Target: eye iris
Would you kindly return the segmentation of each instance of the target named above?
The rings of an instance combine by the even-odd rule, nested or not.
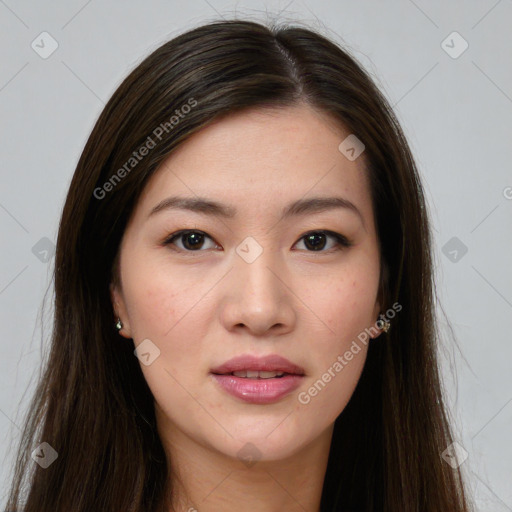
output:
[[[308,247],[310,243],[314,251],[322,249],[325,245],[325,234],[319,233],[312,233],[305,238],[305,243]],[[318,237],[322,237],[323,241],[318,242]],[[315,237],[317,241],[315,243]]]
[[[201,247],[204,240],[204,235],[200,233],[192,232],[190,233],[186,233],[182,235],[182,239],[184,242],[183,246],[184,245],[187,249],[193,249],[199,247]],[[189,242],[191,239],[193,243],[189,244]]]

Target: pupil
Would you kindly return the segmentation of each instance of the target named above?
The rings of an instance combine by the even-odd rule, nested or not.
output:
[[[185,239],[186,243],[184,245],[188,248],[196,248],[201,246],[203,240],[202,239],[203,235],[199,233],[189,233],[185,235]],[[188,242],[192,239],[192,245]]]
[[[320,233],[316,233],[318,234],[311,234],[307,236],[305,241],[306,245],[311,244],[311,245],[315,251],[316,250],[322,249],[325,243],[325,240],[319,242],[314,242],[315,237],[325,237],[325,235]]]

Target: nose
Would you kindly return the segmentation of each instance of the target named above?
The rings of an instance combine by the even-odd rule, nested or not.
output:
[[[283,265],[272,256],[271,251],[265,251],[253,262],[249,263],[240,257],[236,257],[234,265],[224,285],[224,297],[221,315],[223,324],[227,330],[246,330],[253,336],[271,336],[282,335],[293,330],[296,319],[296,312],[293,305],[295,298],[291,288],[290,278]]]

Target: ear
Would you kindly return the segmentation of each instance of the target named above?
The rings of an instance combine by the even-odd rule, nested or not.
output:
[[[379,318],[380,312],[381,314],[381,309],[379,300],[377,300],[373,311],[373,321],[372,326],[373,328],[378,330],[378,334],[370,336],[372,338],[370,339],[375,339],[379,337],[382,334],[383,330],[378,328],[376,324],[376,322]]]
[[[114,316],[114,323],[117,323],[119,317],[122,324],[122,328],[118,331],[120,335],[128,339],[131,339],[131,331],[127,312],[125,303],[122,292],[119,288],[118,285],[111,281],[110,286],[110,294],[113,308]]]

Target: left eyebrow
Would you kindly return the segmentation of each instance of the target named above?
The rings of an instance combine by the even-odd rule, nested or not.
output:
[[[186,210],[206,215],[230,219],[236,216],[237,212],[236,208],[216,201],[205,198],[171,196],[158,203],[151,211],[147,217],[151,216],[163,210]],[[316,197],[314,198],[297,200],[291,203],[284,208],[281,214],[281,220],[296,216],[308,215],[341,208],[351,211],[359,217],[364,227],[365,226],[364,217],[356,205],[347,199],[340,197]]]

